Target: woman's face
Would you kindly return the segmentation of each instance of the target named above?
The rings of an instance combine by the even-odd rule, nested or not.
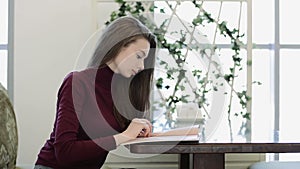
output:
[[[133,42],[122,48],[120,52],[116,57],[115,59],[108,63],[108,66],[116,73],[123,75],[123,76],[128,78],[135,75],[136,74],[140,71],[144,69],[144,61],[148,55],[150,48],[150,43],[144,38],[141,38],[137,39]]]

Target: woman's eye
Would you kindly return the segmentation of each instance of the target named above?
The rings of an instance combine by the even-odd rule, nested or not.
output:
[[[140,59],[143,57],[139,55],[138,56],[137,54],[137,58]]]

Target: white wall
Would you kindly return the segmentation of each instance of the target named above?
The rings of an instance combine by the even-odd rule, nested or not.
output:
[[[50,132],[52,131],[55,114],[56,100],[56,95],[59,87],[65,75],[73,69],[75,61],[80,49],[89,36],[93,33],[96,27],[92,8],[93,0],[15,0],[15,21],[14,25],[15,27],[14,34],[15,38],[14,51],[14,103],[18,126],[19,144],[17,165],[29,164],[33,164],[41,147],[49,136]]]

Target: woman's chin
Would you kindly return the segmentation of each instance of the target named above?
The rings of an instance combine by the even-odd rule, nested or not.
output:
[[[135,75],[131,74],[122,74],[125,78],[129,78]]]

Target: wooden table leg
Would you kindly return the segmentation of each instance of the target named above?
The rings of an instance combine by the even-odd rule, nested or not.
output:
[[[189,159],[190,154],[180,154],[179,157],[180,158],[179,161],[179,169],[189,169],[190,167],[190,157]]]
[[[225,157],[224,153],[209,153],[207,154],[193,154],[193,168],[196,169],[225,169]]]

